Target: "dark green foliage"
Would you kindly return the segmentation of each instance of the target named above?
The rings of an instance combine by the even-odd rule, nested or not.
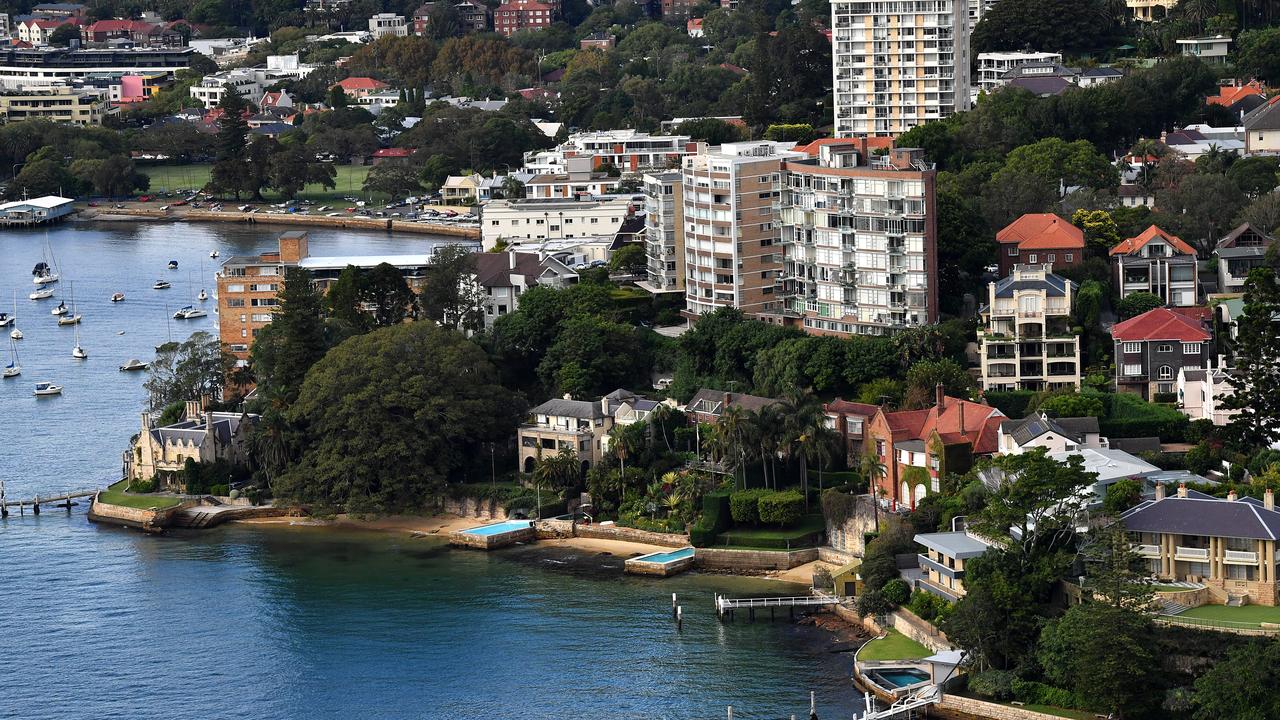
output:
[[[1256,448],[1270,445],[1280,434],[1280,334],[1273,319],[1280,311],[1280,284],[1273,268],[1262,267],[1251,270],[1245,285],[1244,314],[1237,322],[1238,336],[1235,351],[1235,365],[1237,372],[1228,379],[1233,391],[1224,401],[1225,407],[1239,410],[1229,424],[1230,433],[1243,447]]]
[[[1062,618],[1047,625],[1041,634],[1037,657],[1047,676],[1056,685],[1071,689],[1078,698],[1087,698],[1091,707],[1123,716],[1133,714],[1153,703],[1147,689],[1157,677],[1151,623],[1146,614],[1097,602],[1088,602],[1071,607]]]
[[[950,603],[934,594],[926,591],[916,590],[911,593],[907,607],[914,614],[927,622],[937,625],[948,615],[952,607]]]
[[[987,403],[1011,418],[1021,418],[1026,416],[1028,406],[1037,397],[1037,392],[1026,390],[1017,390],[1015,391],[985,392],[983,396]]]
[[[207,332],[198,331],[182,342],[168,342],[157,349],[155,357],[147,368],[147,379],[144,384],[151,409],[163,408],[168,409],[187,401],[220,397],[235,359],[225,352],[219,340]]]
[[[1142,481],[1132,478],[1124,478],[1117,481],[1108,487],[1103,506],[1104,512],[1116,516],[1141,502],[1143,486]]]
[[[980,697],[998,701],[1007,701],[1014,698],[1013,686],[1018,677],[1013,673],[1000,670],[988,670],[971,674],[968,678],[968,689]]]
[[[730,510],[733,521],[738,524],[756,526],[760,523],[760,498],[771,492],[763,489],[754,489],[733,492],[730,497]]]
[[[1121,299],[1116,307],[1117,312],[1122,320],[1126,320],[1163,306],[1164,302],[1159,296],[1148,292],[1133,292]]]
[[[1280,694],[1274,691],[1280,683],[1280,640],[1256,640],[1245,646],[1233,649],[1227,654],[1226,659],[1215,664],[1205,673],[1195,680],[1195,720],[1258,720],[1280,717]]]
[[[286,404],[290,403],[296,396],[310,367],[324,356],[328,348],[322,316],[322,297],[311,281],[310,271],[302,268],[290,267],[285,269],[284,282],[279,294],[280,304],[271,323],[259,331],[251,350],[252,365],[261,393]]]
[[[1105,412],[1105,404],[1102,398],[1095,394],[1077,393],[1062,393],[1052,395],[1041,402],[1037,409],[1055,417],[1102,417]]]
[[[891,612],[895,606],[889,602],[881,590],[866,590],[857,598],[856,609],[858,614],[864,617],[879,615]]]
[[[764,493],[760,496],[758,502],[758,510],[759,518],[762,523],[777,525],[783,527],[791,525],[798,521],[804,513],[805,499],[799,492],[793,490]]]
[[[974,53],[1004,50],[1016,50],[1028,46],[1047,50],[1073,53],[1112,47],[1125,19],[1124,8],[1117,9],[1103,0],[1009,0],[997,4],[984,14],[973,32],[972,44]]]
[[[899,578],[895,578],[884,585],[881,591],[886,601],[896,607],[907,603],[910,598],[911,592],[911,588],[906,581]]]

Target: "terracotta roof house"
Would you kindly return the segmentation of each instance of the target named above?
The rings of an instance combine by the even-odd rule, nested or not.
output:
[[[1245,154],[1280,152],[1280,94],[1246,114],[1242,120],[1245,131]]]
[[[1083,231],[1054,213],[1029,213],[1022,216],[1000,230],[995,236],[1000,249],[999,265],[1001,277],[1009,275],[1015,265],[1051,265],[1053,270],[1075,267],[1083,261],[1085,242]]]
[[[997,409],[987,405],[946,396],[940,386],[936,390],[935,405],[929,409],[889,412],[880,407],[866,426],[864,452],[872,453],[886,468],[885,476],[876,480],[877,494],[882,505],[895,510],[913,510],[927,494],[940,492],[940,479],[946,472],[965,472],[977,457],[993,455],[999,450],[998,438],[1000,426],[1007,418]]]
[[[746,411],[757,412],[763,408],[781,402],[777,399],[738,393],[734,393],[707,388],[703,388],[696,393],[686,405],[686,411],[692,416],[691,421],[699,423],[716,423],[726,410],[731,407],[739,407]]]
[[[265,92],[258,103],[259,107],[264,110],[268,108],[292,108],[294,105],[294,101],[284,89],[276,92]]]
[[[1218,293],[1240,293],[1251,269],[1265,264],[1265,257],[1269,248],[1275,244],[1276,239],[1246,222],[1236,227],[1218,242],[1213,253],[1217,261]]]
[[[1164,486],[1157,485],[1155,499],[1144,502],[1122,514],[1119,521],[1130,535],[1138,555],[1146,559],[1151,574],[1164,581],[1190,581],[1206,586],[1211,602],[1219,604],[1251,604],[1274,606],[1279,603],[1276,548],[1280,535],[1280,512],[1276,511],[1273,491],[1266,489],[1262,501],[1232,494],[1222,499],[1188,491],[1184,485],[1179,487],[1176,495],[1166,496]]]
[[[1117,284],[1122,298],[1136,292],[1149,292],[1159,296],[1167,305],[1190,306],[1197,304],[1198,294],[1197,252],[1186,242],[1152,224],[1139,235],[1124,240],[1109,251],[1115,268]]]
[[[367,77],[350,77],[336,83],[329,87],[337,87],[341,88],[345,95],[354,98],[360,98],[378,92],[385,90],[391,86],[375,79]]]
[[[1251,80],[1247,83],[1220,86],[1218,94],[1209,96],[1205,99],[1208,105],[1218,105],[1227,108],[1236,113],[1247,113],[1266,102],[1266,95],[1264,86],[1258,80]]]
[[[1207,328],[1207,320],[1166,308],[1157,308],[1148,312],[1117,324],[1111,330],[1116,361],[1116,386],[1118,391],[1138,393],[1147,399],[1153,399],[1156,394],[1174,394],[1179,371],[1209,368],[1212,334]]]
[[[377,165],[385,163],[405,163],[412,155],[415,149],[409,148],[381,148],[375,151],[372,155],[372,164]]]

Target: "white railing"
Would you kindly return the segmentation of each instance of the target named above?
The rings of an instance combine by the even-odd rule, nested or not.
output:
[[[1141,557],[1158,558],[1160,554],[1159,546],[1152,544],[1138,544],[1133,546],[1134,551]]]
[[[1175,549],[1175,558],[1179,559],[1196,560],[1208,560],[1209,556],[1209,551],[1205,548],[1194,548],[1178,546]]]
[[[1258,553],[1250,551],[1225,550],[1224,562],[1231,564],[1257,564],[1258,560]]]

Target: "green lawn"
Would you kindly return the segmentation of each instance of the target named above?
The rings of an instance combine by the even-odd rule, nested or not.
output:
[[[181,502],[177,497],[166,496],[129,494],[124,492],[124,487],[127,481],[123,480],[111,486],[99,494],[98,500],[104,503],[137,509],[166,508],[177,505]]]
[[[1263,622],[1280,624],[1280,607],[1272,607],[1257,605],[1247,605],[1239,607],[1231,607],[1220,605],[1203,605],[1181,613],[1176,617],[1199,619],[1213,621],[1225,621],[1235,623],[1246,623],[1255,626]]]
[[[825,519],[820,515],[808,515],[794,525],[786,528],[770,527],[752,528],[748,527],[734,528],[719,534],[717,546],[724,545],[756,549],[784,550],[794,548],[812,547],[817,544],[825,528]]]
[[[1096,714],[1088,711],[1074,710],[1044,705],[1028,704],[1019,707],[1025,710],[1035,712],[1076,720],[1096,720]]]
[[[195,190],[204,186],[210,180],[211,164],[191,164],[187,165],[143,165],[138,168],[150,177],[150,191],[155,192],[171,191],[176,189]],[[336,168],[335,188],[329,189],[316,185],[309,185],[299,195],[299,199],[308,199],[320,202],[340,201],[343,196],[366,197],[361,188],[371,166],[358,166],[339,164]],[[280,199],[275,193],[268,191],[263,194],[268,199]],[[385,196],[374,193],[374,200],[384,200]]]
[[[890,629],[885,637],[871,641],[863,647],[857,656],[857,660],[864,661],[912,660],[924,658],[933,654],[928,648],[895,630]]]

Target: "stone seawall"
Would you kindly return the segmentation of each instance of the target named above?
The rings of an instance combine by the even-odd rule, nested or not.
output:
[[[88,511],[88,519],[91,521],[137,528],[149,532],[160,532],[172,522],[172,518],[179,512],[198,505],[198,501],[189,500],[168,508],[160,509],[140,509],[99,502],[97,494],[95,495]]]
[[[760,572],[783,571],[818,559],[819,552],[817,548],[787,551],[749,550],[736,550],[713,548],[699,548],[695,551],[699,567],[706,569],[745,572]]]
[[[617,526],[585,525],[579,523],[576,527],[576,537],[623,541],[677,548],[688,546],[690,544],[688,535],[659,533],[632,528]]]
[[[168,211],[148,208],[96,208],[81,214],[88,219],[111,219],[114,215],[161,220],[207,222],[233,222],[268,225],[285,225],[340,228],[421,234],[441,235],[477,241],[481,239],[481,229],[444,224],[424,223],[386,218],[362,218],[347,216],[334,217],[292,214],[281,214],[222,212],[172,209]]]
[[[972,718],[987,718],[993,720],[1062,720],[1058,717],[1017,707],[1013,707],[945,693],[940,702],[929,708],[929,715],[952,720],[968,720]]]

